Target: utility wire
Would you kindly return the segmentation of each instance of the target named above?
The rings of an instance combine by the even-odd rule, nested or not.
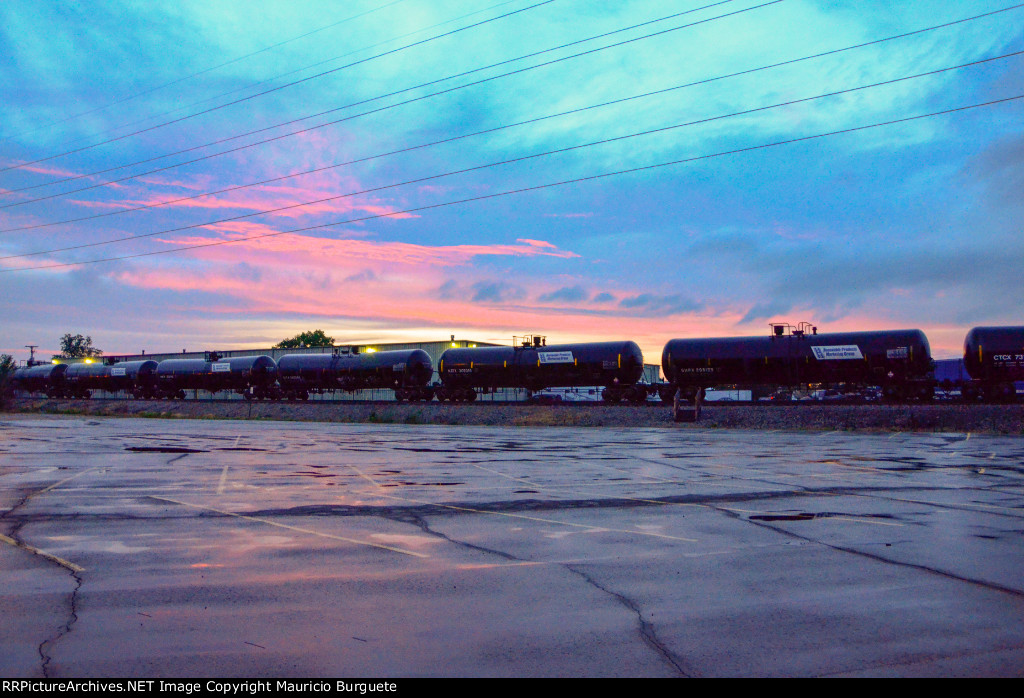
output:
[[[300,84],[361,64],[470,29],[552,3],[557,0],[542,0],[541,2],[492,18],[446,32],[359,60],[310,76],[211,108],[103,141],[17,165],[0,168],[0,172],[23,168],[29,165],[47,161],[124,139],[206,114],[296,85]]]
[[[107,104],[84,111],[20,133],[0,138],[0,142],[12,139],[18,135],[25,135],[45,129],[122,104],[146,95],[233,64],[315,34],[351,21],[377,12],[405,1],[406,0],[393,0],[386,4],[354,15],[295,37],[290,38],[210,67],[121,98]]]
[[[327,59],[276,75],[254,83],[193,102],[187,105],[144,117],[98,133],[97,135],[103,135],[114,132],[121,128],[127,128],[172,114],[179,113],[209,102],[270,83],[281,78],[287,77],[323,65],[412,36],[513,3],[518,0],[505,0],[500,3],[409,32]],[[80,138],[69,142],[69,146],[86,139]]]
[[[513,75],[627,44],[716,20],[783,2],[785,0],[770,0],[762,4],[734,12],[682,25],[650,34],[544,62],[435,92],[345,117],[308,128],[302,129],[200,157],[144,172],[83,187],[24,201],[0,205],[0,209],[6,209],[86,191],[195,163],[322,128],[452,92]]]
[[[62,178],[39,184],[4,190],[7,194],[30,190],[85,178],[186,153],[261,133],[353,107],[365,104],[457,78],[562,49],[667,20],[730,2],[735,0],[719,0],[711,4],[674,14],[538,51],[416,85],[305,116],[247,132],[223,138],[177,151],[87,173]],[[230,149],[173,165],[168,167],[176,167],[215,157],[224,154],[304,133],[386,109],[392,108],[431,97],[511,75],[519,71],[513,71],[439,92],[428,94],[415,99],[401,102],[368,112],[361,113],[337,120],[276,136],[272,138],[247,144],[241,148]],[[69,190],[52,196],[59,196],[105,185],[101,183],[84,189]],[[133,175],[127,179],[150,174],[154,171]],[[558,60],[567,60],[584,54],[571,55]],[[613,44],[600,49],[611,48],[620,44]],[[25,201],[14,206],[32,202]],[[531,70],[537,66],[531,66],[526,69]],[[112,182],[124,181],[122,178]],[[684,25],[677,29],[693,25]],[[778,3],[784,0],[773,0]]]
[[[1010,97],[882,122],[725,151],[649,165],[582,177],[452,201],[412,208],[383,214],[379,214],[307,227],[186,246],[163,250],[84,261],[0,270],[0,273],[79,266],[160,255],[250,241],[287,234],[401,215],[507,196],[627,174],[720,157],[855,132],[988,106],[1005,103],[1024,98],[1024,93]]]
[[[369,156],[259,181],[145,205],[54,222],[30,225],[0,230],[3,233],[35,229],[83,221],[149,209],[267,184],[398,154],[434,146],[532,123],[657,95],[694,86],[766,70],[895,40],[986,17],[994,13],[983,14],[901,34],[789,60],[639,94],[552,114],[490,128]],[[1005,8],[995,12],[1003,12],[1014,8]]]
[[[888,85],[1022,55],[1024,50],[917,74],[835,91],[818,95],[691,121],[576,145],[475,166],[315,200],[247,214],[117,239],[0,257],[0,260],[28,257],[99,246],[210,226],[352,197],[434,180],[461,174],[553,155],[664,132],[739,116],[747,115]],[[303,230],[334,225],[330,223],[297,230]]]
[[[1024,98],[1024,94],[893,120],[779,141],[660,163],[543,184],[452,201],[418,207],[382,214],[373,215],[307,227],[185,246],[169,249],[76,262],[62,263],[15,269],[2,269],[0,273],[79,266],[160,255],[250,241],[287,234],[401,215],[507,196],[644,171],[785,145],[865,130],[1014,101]]]

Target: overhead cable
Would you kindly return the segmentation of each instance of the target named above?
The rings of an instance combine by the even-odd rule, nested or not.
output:
[[[541,2],[492,18],[446,32],[359,60],[310,76],[223,104],[159,124],[100,142],[16,165],[0,168],[0,172],[22,168],[121,140],[200,116],[293,86],[300,84],[364,63],[461,32],[555,2],[557,0],[541,0]]]
[[[298,36],[287,39],[244,55],[152,87],[129,95],[108,103],[23,132],[18,134],[1,137],[0,141],[10,140],[20,135],[36,132],[45,129],[122,104],[141,97],[244,60],[348,22],[377,12],[405,1],[406,0],[393,0],[388,3],[318,28]]]
[[[662,94],[669,92],[806,61],[912,36],[989,16],[994,13],[982,14],[900,34],[784,61],[691,82],[569,110],[455,136],[334,164],[259,181],[141,206],[112,211],[61,221],[23,226],[0,230],[3,233],[43,228],[154,208],[271,183],[389,156],[443,144],[471,137],[550,119]],[[1003,12],[1014,8],[1005,8],[995,12]]]
[[[62,178],[39,184],[4,190],[7,194],[30,190],[85,178],[186,153],[253,135],[414,90],[579,44],[671,19],[735,0],[719,0],[712,4],[586,38],[455,74],[295,119],[165,154],[86,173]],[[88,190],[201,161],[297,135],[451,92],[459,90],[519,73],[592,53],[588,51],[476,81],[339,119],[215,153],[154,170],[26,201],[0,206],[1,209]],[[616,47],[632,41],[654,37],[665,32],[658,32],[631,40],[601,47],[595,51]],[[773,0],[767,3],[710,19],[718,19],[784,1]],[[698,22],[677,27],[665,31],[674,31],[703,23]]]
[[[529,155],[386,185],[298,204],[124,238],[54,249],[1,257],[0,260],[28,257],[98,246],[215,225],[341,199],[489,168],[668,131],[690,126],[826,98],[895,83],[1023,54],[1022,50],[1016,52],[956,66],[824,94],[697,120]],[[457,201],[394,212],[247,237],[224,242],[234,242],[291,233],[380,218],[384,218],[422,210],[567,184],[694,161],[871,128],[1011,101],[1024,96],[1024,94],[1008,98],[863,126],[743,148],[607,173]],[[160,251],[84,262],[60,264],[51,266],[65,266],[159,254],[167,251]],[[209,246],[198,245],[174,249],[181,250]],[[25,269],[50,268],[46,266]]]

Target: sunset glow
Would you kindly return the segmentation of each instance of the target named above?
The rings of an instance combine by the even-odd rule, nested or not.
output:
[[[609,3],[560,0],[502,17],[535,4],[407,0],[355,18],[381,2],[133,4],[8,2],[0,3],[4,97],[0,106],[0,351],[25,360],[29,343],[51,353],[65,332],[88,334],[107,354],[267,346],[315,325],[344,342],[433,341],[453,334],[489,342],[533,331],[556,341],[633,339],[653,363],[673,337],[766,334],[769,321],[809,321],[825,332],[919,327],[929,336],[936,359],[958,355],[968,327],[1022,322],[1024,98],[1022,10],[996,2],[728,3],[617,32],[707,4],[680,0]],[[479,26],[415,45],[419,41],[479,22]]]

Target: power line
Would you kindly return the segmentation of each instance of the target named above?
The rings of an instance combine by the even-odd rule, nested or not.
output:
[[[1008,102],[1024,98],[1024,93],[1015,96],[872,124],[715,153],[566,180],[452,201],[429,205],[383,214],[379,214],[307,227],[186,246],[170,249],[84,261],[1,270],[0,273],[78,266],[160,255],[249,241],[316,229],[395,216],[468,203],[616,176],[719,157],[764,149],[901,123]]]
[[[13,166],[0,168],[0,172],[23,168],[29,165],[36,164],[93,148],[102,145],[118,141],[203,115],[318,78],[364,63],[448,36],[555,2],[557,0],[543,0],[536,4],[434,36],[362,59],[310,76],[214,107],[107,140]]]
[[[528,124],[626,102],[725,79],[753,73],[895,40],[963,23],[1024,6],[1023,4],[900,34],[784,61],[639,94],[552,114],[490,128],[343,162],[259,181],[141,206],[49,223],[43,223],[0,230],[3,233],[35,229],[77,222],[149,209],[248,188],[389,156]]]
[[[126,123],[99,133],[101,135],[114,132],[123,127],[128,127],[154,120],[167,115],[182,112],[196,106],[270,83],[278,79],[292,75],[369,50],[442,26],[510,4],[518,0],[505,0],[499,3],[431,25],[347,52],[343,54],[276,75],[266,79],[194,102],[183,107],[168,110]],[[70,142],[69,145],[86,139],[80,138]]]
[[[405,1],[406,0],[393,0],[386,4],[354,15],[295,37],[290,38],[250,53],[150,88],[124,97],[109,103],[50,123],[18,134],[2,137],[0,141],[10,140],[19,135],[25,135],[45,129],[122,104],[140,97],[230,65],[326,30],[382,10]]]
[[[416,85],[283,122],[165,154],[82,174],[62,178],[39,184],[10,189],[3,192],[10,194],[77,180],[194,151],[261,133],[364,104],[497,67],[642,27],[662,22],[730,2],[735,0],[719,0],[711,4],[585,38],[447,76]],[[299,131],[281,135],[272,140],[295,135],[334,124],[339,122],[330,122]],[[507,73],[492,77],[487,80],[498,79],[514,73]],[[246,146],[252,147],[271,141],[260,141]],[[79,189],[61,193],[55,196],[83,191]],[[386,108],[393,108],[409,102],[401,102]],[[474,82],[456,89],[460,89],[480,83]],[[173,167],[197,161],[191,160]],[[143,173],[132,177],[143,176],[150,173]],[[212,154],[206,157],[215,157],[220,154]],[[424,96],[431,97],[444,92]]]
[[[990,62],[1024,54],[1024,49],[1015,52],[917,74],[823,94],[774,104],[605,139],[443,173],[292,205],[130,237],[2,257],[0,260],[28,257],[99,246],[209,226],[351,197],[490,168],[547,156],[669,131],[681,128],[846,94]],[[423,209],[418,208],[404,211],[313,226],[243,239],[251,239],[397,215]],[[559,184],[580,181],[708,158],[714,156],[698,156],[659,165],[624,170],[614,173],[566,181]],[[788,140],[768,145],[776,145],[821,137],[820,135]],[[831,132],[823,135],[831,135],[864,129],[868,126]],[[885,125],[925,117],[917,116],[874,125]],[[730,154],[767,146],[756,146],[725,152]],[[970,107],[931,113],[927,116],[959,111]],[[1014,97],[976,105],[982,106],[1018,98]],[[157,253],[146,253],[102,260],[119,259]],[[515,192],[558,185],[552,184],[524,189]],[[68,263],[55,266],[68,266],[76,263]],[[35,269],[50,267],[29,267]],[[476,200],[468,199],[461,202]]]
[[[0,205],[0,209],[7,209],[60,197],[109,185],[199,162],[311,131],[434,97],[513,75],[631,43],[732,16],[779,3],[785,0],[770,0],[765,3],[734,12],[690,23],[571,55],[518,69],[509,72],[431,93],[345,117],[329,122],[268,138],[263,140],[159,168],[104,182],[24,201]]]

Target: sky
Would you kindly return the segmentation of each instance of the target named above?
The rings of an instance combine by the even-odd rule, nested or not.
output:
[[[1023,323],[1024,54],[1024,14],[1011,0],[833,2],[804,0],[411,0],[174,2],[4,0],[0,14],[0,351],[26,360],[30,343],[47,359],[65,333],[88,335],[107,354],[267,347],[307,329],[322,328],[341,344],[464,338],[509,344],[513,335],[544,334],[550,343],[634,339],[652,364],[671,338],[763,335],[771,322],[811,322],[820,332],[920,328],[929,336],[935,359],[959,356],[969,327]]]

